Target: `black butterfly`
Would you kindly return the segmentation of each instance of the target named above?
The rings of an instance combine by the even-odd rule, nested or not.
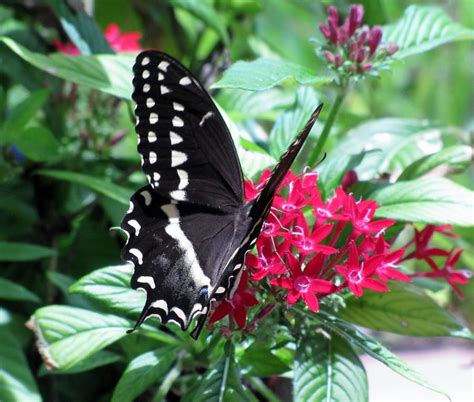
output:
[[[134,91],[132,96],[136,103],[136,131],[138,135],[138,151],[142,160],[142,167],[149,184],[139,190],[132,196],[129,209],[120,226],[128,235],[128,240],[122,251],[122,258],[136,267],[131,280],[131,288],[144,290],[147,294],[146,303],[134,329],[138,328],[149,316],[158,316],[162,323],[175,322],[185,331],[194,317],[200,315],[197,325],[191,335],[197,338],[205,322],[211,301],[231,296],[239,280],[246,252],[254,245],[269,211],[276,190],[302,146],[318,116],[323,105],[318,106],[306,125],[282,157],[257,199],[249,203],[244,202],[243,177],[234,143],[221,115],[205,89],[193,75],[176,60],[161,52],[149,50],[138,55],[134,67]]]

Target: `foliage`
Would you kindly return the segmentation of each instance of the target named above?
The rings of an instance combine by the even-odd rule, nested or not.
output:
[[[263,0],[132,2],[119,0],[113,10],[103,2],[96,2],[94,17],[68,1],[49,0],[42,6],[22,1],[0,5],[0,299],[0,401],[83,400],[146,400],[279,401],[273,382],[290,379],[294,400],[368,400],[368,380],[358,355],[365,352],[408,379],[442,393],[438,388],[409,367],[365,329],[422,337],[447,336],[472,340],[473,315],[466,307],[474,295],[473,283],[467,283],[474,265],[474,249],[471,242],[473,219],[471,112],[472,92],[465,83],[473,81],[466,41],[474,40],[473,21],[469,19],[469,1],[443,9],[434,5],[410,5],[408,0],[366,9],[340,0],[326,10],[320,2]],[[130,335],[145,296],[129,287],[131,268],[118,262],[123,239],[117,228],[133,191],[145,182],[139,168],[131,100],[133,59],[140,47],[156,47],[171,53],[200,77],[218,103],[233,135],[251,195],[266,176],[265,169],[274,164],[320,101],[325,103],[324,111],[287,180],[275,202],[278,230],[260,240],[247,261],[248,269],[234,299],[220,304],[197,342],[174,326],[164,327],[152,320]],[[300,286],[302,277],[311,282],[312,295]],[[291,202],[299,212],[293,215],[282,207]],[[352,271],[365,276],[360,287]],[[321,222],[321,210],[334,214]],[[312,242],[311,254],[304,251],[305,242]]]

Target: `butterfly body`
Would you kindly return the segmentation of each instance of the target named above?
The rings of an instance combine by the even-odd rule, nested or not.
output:
[[[304,141],[319,112],[320,107],[277,166],[264,189],[256,200],[244,203],[243,177],[235,146],[222,117],[207,92],[193,75],[178,62],[166,54],[155,51],[145,51],[138,55],[134,68],[134,92],[132,96],[137,105],[135,113],[137,119],[138,149],[148,184],[131,196],[130,207],[120,226],[129,236],[121,257],[135,267],[131,282],[132,288],[144,290],[147,295],[146,302],[135,328],[150,316],[158,316],[162,323],[175,322],[185,331],[195,316],[202,315],[192,336],[197,337],[203,325],[212,301],[231,296],[238,282],[246,252],[253,246],[260,232],[264,220],[269,212],[274,193]]]

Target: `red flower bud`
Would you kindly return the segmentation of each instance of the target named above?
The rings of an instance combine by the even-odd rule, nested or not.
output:
[[[333,6],[329,6],[331,7],[328,7],[328,23],[331,24],[331,23],[335,25],[337,27],[339,23],[339,16],[337,8]]]
[[[359,4],[354,4],[356,5],[351,5],[350,12],[348,18],[347,17],[348,23],[348,36],[352,36],[357,29],[361,26],[364,13],[364,9],[363,5]]]
[[[331,39],[331,32],[328,26],[324,24],[320,24],[319,26],[320,30],[326,39],[330,41]]]
[[[383,34],[381,28],[378,26],[376,26],[371,29],[369,37],[368,45],[370,49],[369,56],[371,58],[376,51],[381,41],[382,37]]]
[[[349,48],[349,60],[355,61],[359,50],[359,46],[357,42],[352,42]]]
[[[361,31],[358,37],[357,42],[358,46],[360,47],[365,45],[369,34],[369,30],[367,26],[364,26]]]
[[[323,54],[327,61],[331,64],[335,64],[335,58],[334,54],[329,51],[324,51]]]
[[[399,46],[391,42],[388,42],[386,46],[387,53],[390,57],[391,56],[399,50]]]
[[[335,63],[336,67],[340,67],[338,66],[342,65],[343,61],[342,56],[338,54],[338,55],[335,56]]]
[[[356,59],[357,64],[358,63],[362,63],[366,57],[366,52],[365,48],[360,48],[358,51]]]
[[[347,191],[352,185],[358,182],[358,177],[356,172],[352,169],[349,169],[344,175],[341,181],[342,188]]]
[[[362,64],[359,69],[360,73],[364,73],[370,70],[373,66],[371,63],[364,63],[366,64]]]

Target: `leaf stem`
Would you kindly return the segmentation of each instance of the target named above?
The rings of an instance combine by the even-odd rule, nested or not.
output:
[[[249,377],[247,378],[246,378],[251,386],[262,395],[265,399],[266,400],[270,402],[281,402],[281,399],[276,396],[272,391],[260,378],[256,377]]]
[[[308,165],[313,169],[321,157],[322,150],[323,150],[332,127],[341,105],[345,97],[346,93],[345,89],[343,88],[339,90],[335,100],[330,110],[329,114],[322,131],[318,139],[315,147],[308,160]]]
[[[182,366],[183,354],[178,354],[176,363],[170,371],[168,372],[155,395],[152,402],[160,402],[164,400],[169,391],[176,380],[180,375],[182,371]]]

